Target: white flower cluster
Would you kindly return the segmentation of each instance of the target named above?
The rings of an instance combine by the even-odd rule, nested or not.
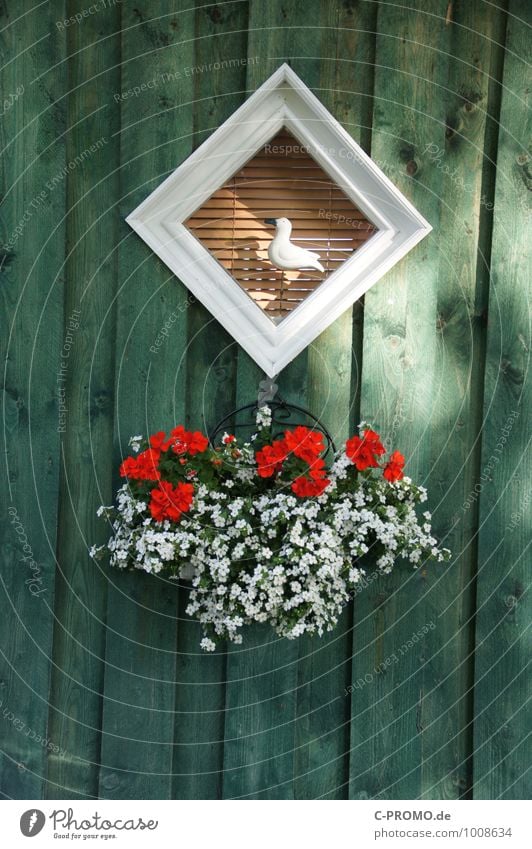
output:
[[[100,508],[99,512],[111,521],[113,534],[107,545],[90,551],[94,557],[109,551],[114,566],[178,577],[181,570],[192,565],[195,570],[187,613],[201,621],[205,635],[200,647],[208,651],[215,650],[217,638],[242,643],[242,627],[252,622],[269,622],[279,635],[291,639],[306,633],[320,635],[334,627],[342,610],[369,567],[389,574],[398,558],[406,559],[415,567],[428,558],[447,559],[448,551],[439,549],[431,533],[430,514],[424,512],[421,524],[415,512],[415,505],[426,500],[426,492],[406,477],[392,484],[381,478],[361,477],[351,489],[344,484],[350,462],[343,453],[337,457],[330,472],[331,484],[319,498],[301,498],[275,487],[260,495],[247,485],[254,473],[252,466],[253,453],[248,445],[240,448],[240,459],[235,462],[234,477],[217,488],[199,484],[191,510],[177,523],[153,521],[146,503],[131,496],[127,483],[118,493],[117,508]],[[268,421],[269,410],[262,406],[263,415]]]
[[[189,561],[193,538],[185,533],[180,525],[178,533],[175,527],[170,521],[156,522],[151,518],[145,502],[137,500],[131,495],[128,485],[124,483],[117,495],[117,507],[100,507],[97,515],[106,517],[111,523],[113,534],[105,546],[90,548],[89,553],[93,558],[100,559],[108,550],[111,555],[110,561],[112,565],[122,569],[131,567],[151,573],[157,573],[166,568],[173,572],[175,564]]]
[[[266,404],[264,404],[258,408],[256,416],[256,423],[259,428],[268,428],[271,426],[272,418],[272,413],[271,408]]]

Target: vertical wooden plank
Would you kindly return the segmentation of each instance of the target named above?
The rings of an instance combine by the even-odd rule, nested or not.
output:
[[[21,799],[42,797],[48,748],[47,726],[52,637],[59,456],[57,377],[63,329],[62,298],[62,264],[64,259],[65,163],[65,110],[61,100],[66,86],[63,75],[46,73],[64,58],[64,38],[54,23],[65,10],[62,2],[20,15],[20,4],[6,0],[0,13],[2,62],[1,85],[2,116],[0,138],[3,156],[0,256],[2,330],[0,334],[4,372],[2,415],[2,457],[3,481],[0,515],[3,565],[0,587],[3,614],[0,625],[0,690],[2,753],[0,761],[0,792],[6,797]],[[47,182],[57,176],[57,183],[50,187]]]
[[[298,647],[297,643],[277,639],[269,628],[254,626],[248,629],[243,647],[229,646],[228,653],[223,790],[224,798],[294,798],[294,758]],[[266,5],[250,0],[248,52],[248,92],[254,90],[286,60],[308,85],[318,90],[320,74],[319,62],[321,37],[319,26],[308,26],[312,18],[319,20],[320,3],[296,1],[289,4],[274,0]],[[279,376],[279,394],[287,400],[305,405],[308,399],[307,368],[308,356],[305,350]],[[237,398],[241,404],[252,401],[257,397],[258,383],[264,376],[245,354],[239,354]]]
[[[68,413],[62,437],[62,459],[57,557],[58,561],[49,734],[52,740],[61,740],[60,751],[49,755],[47,798],[97,797],[105,639],[106,577],[90,560],[86,547],[99,539],[102,544],[108,533],[96,516],[98,505],[113,502],[111,465],[113,430],[113,379],[114,302],[116,291],[116,212],[114,206],[118,201],[119,115],[112,98],[119,86],[119,71],[115,64],[119,51],[119,6],[111,6],[87,18],[82,25],[66,28],[69,92],[67,100],[68,141],[67,162],[81,161],[67,176],[67,205],[65,283],[65,316],[68,339],[63,358],[60,385],[64,391]],[[69,16],[84,9],[83,1],[69,5]],[[101,38],[102,31],[118,34]]]
[[[442,173],[439,239],[442,246],[437,298],[437,328],[442,346],[434,382],[433,401],[437,414],[434,426],[429,484],[431,496],[437,507],[437,532],[454,554],[452,565],[445,569],[429,567],[426,582],[436,600],[437,628],[426,637],[422,730],[423,738],[422,791],[425,798],[467,798],[471,793],[472,773],[473,669],[477,512],[463,507],[475,483],[479,455],[487,308],[489,283],[485,246],[490,233],[493,202],[492,173],[497,139],[493,131],[498,114],[499,88],[497,81],[504,37],[504,15],[494,7],[486,9],[485,4],[474,2],[456,7],[449,27],[451,36],[445,148],[432,144],[428,151],[430,165]]]
[[[299,641],[300,651],[296,748],[296,798],[346,798],[348,790],[348,765],[350,702],[344,691],[350,682],[352,609],[346,606],[334,632],[319,639],[304,637]],[[376,5],[365,4],[357,8],[348,4],[340,6],[326,5],[322,10],[323,37],[321,55],[320,99],[351,135],[369,151],[373,89]],[[310,346],[308,357],[309,385],[308,407],[328,427],[338,448],[350,434],[353,421],[358,421],[358,376],[361,366],[362,334],[362,301],[347,311]]]
[[[262,14],[252,0],[249,4],[248,21],[247,65],[246,72],[246,97],[249,97],[274,71],[282,62],[270,56],[270,42],[271,35],[268,28],[263,29]],[[265,378],[265,374],[244,350],[239,348],[237,352],[237,366],[236,407],[253,402],[257,399],[259,383]]]
[[[178,652],[173,796],[177,798],[220,798],[222,778],[225,681],[226,662],[223,646],[213,655],[206,655],[200,650],[201,630],[199,624],[184,614],[189,595],[186,589],[181,603]],[[194,76],[194,142],[197,147],[228,118],[244,99],[246,69],[247,3],[238,2],[207,6],[199,0],[195,15],[194,67],[200,70]],[[200,303],[189,305],[188,324],[186,418],[191,428],[209,432],[219,419],[234,408],[237,344]]]
[[[431,445],[444,436],[438,426],[442,413],[435,405],[442,352],[437,329],[437,303],[440,242],[439,227],[441,172],[432,166],[426,151],[429,144],[445,145],[445,112],[449,27],[445,22],[448,2],[434,0],[399,8],[388,4],[379,5],[372,142],[372,156],[404,194],[417,206],[433,226],[435,231],[366,294],[365,303],[361,418],[372,422],[391,446],[400,448],[408,460],[407,473],[422,483],[430,471]],[[416,632],[434,621],[437,635],[438,598],[426,581],[424,568],[410,575],[407,567],[374,582],[355,599],[354,612],[352,683],[363,682],[352,694],[351,729],[350,798],[418,798],[422,792],[422,765],[425,757],[423,727],[430,722],[424,697],[433,685],[425,683],[422,668],[425,659],[422,639],[382,673],[374,672]]]
[[[526,703],[528,694],[526,668],[531,646],[526,637],[528,621],[524,603],[530,538],[530,492],[531,460],[528,448],[531,401],[530,380],[526,381],[530,347],[529,320],[525,304],[530,301],[530,164],[530,73],[527,61],[529,50],[530,5],[522,0],[513,0],[509,3],[499,136],[491,268],[490,311],[487,346],[482,456],[475,493],[479,493],[480,511],[476,633],[474,767],[474,799],[525,799],[530,797],[526,773],[531,759],[527,745]]]
[[[206,6],[198,0],[196,4],[194,65],[200,71],[194,75],[194,139],[196,147],[208,138],[238,107],[244,99],[246,72],[246,50],[248,14],[247,3],[236,2],[218,6]],[[192,427],[209,431],[223,415],[229,413],[235,400],[236,361],[237,345],[232,338],[216,321],[204,306],[196,302],[189,308],[187,363],[187,423]],[[210,68],[229,59],[235,60],[229,67]]]
[[[102,798],[171,798],[172,778],[177,622],[177,586],[151,576],[109,574],[109,579],[100,792]],[[191,80],[183,71],[193,63],[190,47],[191,15],[178,3],[150,2],[121,5],[122,56],[120,89],[116,100],[121,116],[121,215],[122,219],[188,155],[191,145]],[[184,376],[182,358],[185,345],[187,291],[124,222],[120,232],[118,316],[116,339],[116,464],[126,451],[129,436],[171,427],[174,420],[182,420],[184,409]],[[169,336],[160,336],[166,326]]]
[[[322,10],[323,40],[320,63],[321,67],[320,89],[318,95],[326,107],[366,152],[370,153],[373,97],[377,4],[347,4],[340,6],[325,6]],[[309,353],[309,401],[311,408],[330,430],[334,438],[339,444],[352,433],[353,423],[358,423],[362,348],[363,298],[359,300],[347,311],[311,345]]]

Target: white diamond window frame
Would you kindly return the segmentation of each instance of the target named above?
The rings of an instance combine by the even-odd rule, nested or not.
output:
[[[265,372],[270,377],[274,377],[432,230],[431,226],[351,137],[289,66],[284,63],[259,89],[127,217],[126,221]],[[292,313],[276,324],[256,305],[230,274],[185,226],[184,222],[284,127],[291,133],[339,187],[377,228],[377,233],[321,283]]]

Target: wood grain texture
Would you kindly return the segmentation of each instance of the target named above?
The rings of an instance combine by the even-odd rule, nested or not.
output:
[[[175,584],[141,575],[110,575],[100,786],[101,798],[170,798],[172,787],[178,592]],[[193,62],[189,45],[190,14],[180,15],[181,4],[143,2],[122,7],[122,35],[120,108],[121,130],[120,210],[122,219],[191,152],[192,123],[189,103],[193,100],[191,80],[182,71]],[[184,419],[184,362],[187,291],[122,220],[119,247],[119,291],[117,304],[115,462],[127,452],[128,437],[134,433],[152,433]],[[128,96],[135,87],[155,80],[153,87],[137,96]]]
[[[294,798],[296,705],[298,645],[290,642],[276,640],[262,628],[248,628],[248,641],[244,647],[230,647],[228,657],[223,790],[225,798]],[[311,88],[317,88],[320,68],[313,57],[319,56],[321,35],[316,25],[307,29],[309,6],[299,0],[288,4],[275,0],[266,6],[257,0],[250,0],[248,56],[261,58],[248,67],[248,89],[254,90],[286,60]],[[308,400],[307,367],[308,353],[303,351],[279,376],[279,395],[287,400],[306,406]],[[238,392],[239,403],[248,403],[257,398],[259,381],[264,377],[245,354],[239,353]]]
[[[49,685],[51,668],[55,567],[55,546],[60,445],[56,377],[63,337],[63,284],[65,189],[64,181],[66,116],[64,79],[54,66],[61,65],[65,52],[64,40],[55,26],[56,15],[64,11],[62,3],[20,16],[20,3],[5,2],[0,13],[2,66],[0,142],[3,156],[0,258],[2,331],[0,335],[4,373],[2,415],[2,478],[0,519],[2,551],[0,643],[1,723],[0,793],[9,798],[42,798],[46,770]],[[57,177],[57,182],[50,187],[47,182]]]
[[[530,219],[532,182],[530,176],[530,72],[527,64],[531,18],[529,4],[513,0],[509,3],[498,147],[491,273],[481,465],[476,483],[480,506],[476,629],[474,763],[474,799],[524,799],[530,797],[529,769],[530,755],[526,715],[531,683],[527,671],[530,652],[526,607],[530,537],[530,363]]]
[[[498,107],[498,92],[489,82],[500,71],[501,49],[498,45],[504,40],[504,15],[493,7],[489,11],[482,2],[456,7],[451,28],[445,147],[437,150],[435,143],[427,150],[431,166],[442,172],[439,240],[443,246],[438,280],[436,325],[441,347],[434,383],[434,404],[439,413],[433,426],[431,471],[428,484],[436,511],[436,533],[454,553],[452,562],[446,569],[428,568],[426,581],[431,590],[429,602],[439,625],[426,639],[425,692],[423,708],[429,720],[424,723],[423,736],[422,795],[426,798],[467,798],[471,795],[472,769],[471,753],[473,668],[476,555],[476,511],[462,509],[475,483],[479,459],[485,338],[489,280],[483,247],[491,228],[492,190],[495,150],[492,128]]]
[[[302,639],[300,647],[296,762],[297,798],[347,798],[348,788],[350,699],[344,692],[350,681],[352,626],[352,606],[347,606],[342,614],[337,629],[321,638]],[[376,5],[363,4],[356,9],[349,4],[335,5],[325,4],[321,12],[322,36],[320,78],[318,95],[324,104],[358,143],[367,144],[371,117],[371,94],[373,87],[373,67],[371,63],[375,48]],[[329,429],[338,447],[352,432],[353,421],[358,419],[357,375],[360,371],[362,324],[353,321],[354,316],[361,316],[361,305],[359,301],[317,338],[309,349],[309,407]]]
[[[434,405],[442,351],[437,329],[437,306],[440,260],[439,226],[442,173],[432,166],[425,151],[431,142],[442,148],[445,142],[445,112],[443,95],[448,78],[449,30],[445,23],[447,2],[414,3],[407,9],[380,4],[378,12],[373,122],[371,156],[431,223],[435,230],[365,296],[361,418],[374,424],[390,447],[399,448],[407,457],[407,473],[421,482],[430,470],[431,444],[443,437],[437,427],[441,413]],[[358,686],[352,692],[350,786],[350,798],[418,798],[423,792],[423,763],[430,754],[425,751],[423,730],[433,718],[427,696],[434,684],[425,668],[427,641],[417,637],[416,647],[401,654],[400,649],[421,628],[437,622],[438,602],[422,567],[414,574],[406,565],[387,578],[374,581],[355,598],[354,615],[352,683]]]
[[[284,799],[294,798],[293,772],[294,768],[294,729],[297,676],[297,645],[293,651],[266,626],[253,625],[247,628],[245,646],[230,646],[227,659],[226,710],[224,748],[223,798]]]
[[[49,732],[51,739],[61,739],[61,753],[49,753],[46,798],[64,798],[66,793],[84,798],[97,797],[104,665],[107,580],[103,571],[88,558],[88,545],[108,539],[108,528],[95,516],[98,506],[113,500],[112,470],[107,458],[112,455],[113,426],[114,338],[114,304],[117,274],[116,260],[119,147],[119,116],[111,98],[119,86],[119,71],[115,64],[120,45],[118,6],[105,10],[105,29],[117,35],[102,39],[102,21],[97,14],[88,18],[84,26],[67,29],[68,60],[63,66],[64,81],[68,80],[70,93],[67,99],[69,134],[66,154],[68,162],[73,162],[92,146],[98,147],[67,176],[67,198],[64,324],[72,339],[66,360],[64,385],[69,413],[62,441],[59,526],[57,548],[58,572],[55,603],[54,654]],[[68,7],[72,15],[84,8],[83,1]]]
[[[175,731],[174,792],[177,798],[220,798],[222,791],[223,741],[226,662],[223,642],[214,656],[202,656],[199,647],[201,632],[197,622],[186,617],[184,604],[181,610],[177,672],[176,722]],[[199,67],[231,59],[238,60],[235,66],[201,74],[195,79],[194,98],[194,142],[196,147],[221,124],[242,103],[246,72],[246,55],[247,3],[230,3],[223,6],[207,6],[198,1],[194,23],[194,66]],[[234,404],[236,367],[236,343],[201,304],[194,303],[189,306],[186,389],[186,414],[189,427],[208,433],[221,417],[230,412]]]

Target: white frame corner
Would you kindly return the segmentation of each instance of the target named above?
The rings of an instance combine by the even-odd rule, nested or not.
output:
[[[272,378],[432,230],[431,226],[348,134],[287,64],[283,64],[240,108],[127,217],[127,222],[259,365]],[[376,233],[332,274],[286,318],[275,325],[241,288],[229,273],[182,223],[284,126],[291,132],[352,201],[379,228]]]

